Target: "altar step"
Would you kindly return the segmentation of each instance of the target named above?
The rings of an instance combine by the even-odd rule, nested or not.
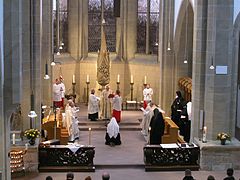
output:
[[[88,127],[79,127],[79,130],[82,131],[89,131],[89,127],[91,127],[91,130],[94,131],[106,131],[106,127],[91,126],[86,126]],[[120,126],[120,131],[139,131],[141,130],[140,126],[131,126],[133,127],[125,126]]]
[[[88,131],[90,127],[92,129],[90,130],[99,131],[106,131],[106,128],[107,124],[109,121],[100,120],[98,121],[93,121],[79,122],[79,130],[82,131]],[[137,131],[141,130],[140,123],[141,122],[122,122],[119,124],[120,130],[121,131]]]
[[[104,126],[110,121],[106,121],[101,120],[97,121],[93,121],[79,122],[78,124],[82,126],[93,125],[104,125]],[[140,122],[120,122],[120,127],[122,125],[126,125],[131,126],[140,125]]]

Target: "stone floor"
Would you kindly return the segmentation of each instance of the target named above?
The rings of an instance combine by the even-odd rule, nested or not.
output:
[[[78,172],[74,173],[77,180],[84,179],[85,177],[90,175],[94,179],[101,179],[101,174],[104,172],[109,172],[112,180],[123,180],[127,179],[136,180],[159,179],[168,180],[177,180],[181,179],[184,175],[184,171],[158,172],[145,172],[144,168],[143,153],[143,147],[146,142],[139,130],[140,124],[138,119],[140,119],[142,115],[142,111],[122,111],[122,121],[120,124],[122,145],[113,147],[107,146],[104,144],[105,130],[104,121],[94,123],[87,120],[86,106],[81,105],[79,114],[80,118],[80,137],[79,144],[89,144],[89,133],[88,128],[90,127],[93,129],[91,133],[91,144],[95,146],[96,154],[95,153],[94,163],[96,166],[96,171],[89,173],[80,173]],[[24,180],[24,179],[28,180],[32,179],[39,180],[43,180],[46,176],[51,175],[53,179],[60,180],[64,180],[66,176],[66,173],[38,173],[28,174],[24,177],[14,179]],[[207,179],[208,174],[214,175],[217,180],[223,179],[226,173],[223,171],[203,171],[194,171],[193,175],[196,179],[201,180]],[[240,171],[236,171],[235,174],[236,179],[240,179]],[[127,126],[132,126],[132,129],[131,129]]]

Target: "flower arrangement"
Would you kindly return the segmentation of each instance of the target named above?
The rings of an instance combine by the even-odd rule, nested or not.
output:
[[[217,140],[227,140],[231,141],[231,138],[229,134],[222,132],[217,135]]]
[[[40,133],[38,129],[27,129],[29,130],[25,130],[24,135],[27,139],[35,139],[40,136]]]

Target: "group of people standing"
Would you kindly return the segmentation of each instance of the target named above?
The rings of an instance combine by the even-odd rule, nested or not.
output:
[[[149,84],[147,84],[143,91],[144,102],[143,103],[143,108],[141,108],[143,112],[143,119],[141,124],[142,128],[142,134],[148,138],[149,144],[161,144],[162,142],[162,136],[164,135],[165,123],[162,113],[164,113],[165,112],[152,102],[152,99],[153,91]]]
[[[97,121],[99,118],[99,114],[101,119],[106,119],[110,120],[113,116],[119,124],[120,120],[121,121],[122,101],[122,99],[120,95],[120,91],[118,90],[116,90],[115,95],[111,89],[110,89],[109,85],[106,85],[104,90],[102,91],[101,96],[102,97],[98,97],[95,95],[95,91],[93,88],[89,96],[88,107],[88,119],[90,119],[92,121]]]

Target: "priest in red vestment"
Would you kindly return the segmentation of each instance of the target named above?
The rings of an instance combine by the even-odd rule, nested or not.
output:
[[[120,91],[118,90],[116,90],[116,93],[114,97],[113,96],[112,104],[113,108],[113,112],[112,116],[115,117],[115,118],[119,124],[120,120],[121,122],[121,118],[122,102],[122,98],[120,96]]]

